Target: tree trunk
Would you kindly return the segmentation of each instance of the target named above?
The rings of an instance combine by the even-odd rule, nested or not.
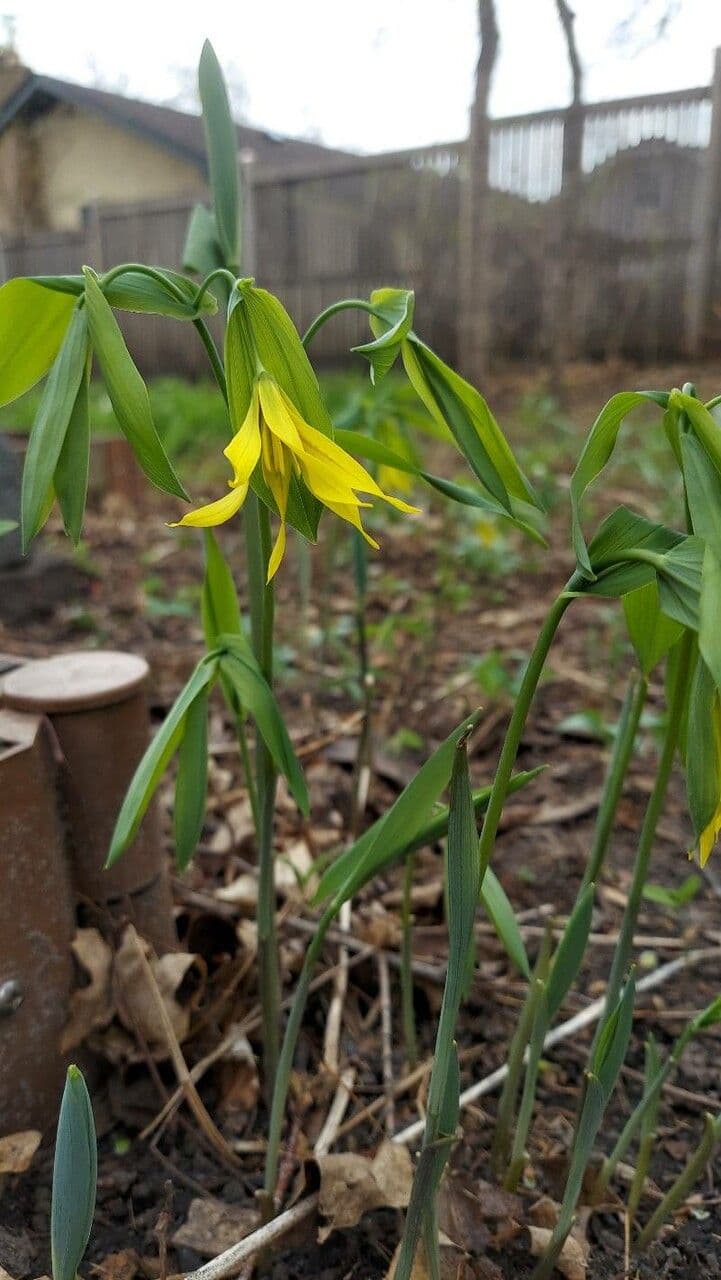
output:
[[[552,259],[554,266],[552,271],[549,346],[552,378],[560,385],[564,364],[576,354],[575,337],[576,267],[579,260],[578,227],[578,214],[582,183],[583,105],[583,73],[574,31],[575,15],[565,0],[556,0],[556,8],[565,38],[572,77],[572,99],[564,119],[562,182]]]
[[[471,379],[478,379],[487,371],[489,358],[491,290],[490,285],[490,252],[491,228],[488,173],[490,125],[488,107],[493,74],[499,47],[499,33],[494,0],[478,0],[479,29],[481,45],[477,64],[474,100],[471,109],[465,180],[461,182],[460,203],[459,267],[459,288],[461,304],[461,321],[459,337],[459,363],[464,374]]]

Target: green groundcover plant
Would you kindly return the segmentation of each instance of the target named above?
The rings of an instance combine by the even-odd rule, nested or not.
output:
[[[0,402],[8,404],[45,378],[28,443],[22,488],[21,531],[27,548],[57,501],[67,533],[77,543],[83,530],[90,444],[89,386],[93,368],[102,380],[118,424],[148,481],[168,496],[168,523],[203,530],[205,565],[202,593],[205,651],[136,770],[115,825],[107,863],[123,856],[166,769],[176,756],[175,853],[181,870],[191,861],[203,827],[206,803],[209,699],[217,685],[233,718],[255,823],[259,885],[258,928],[264,1076],[269,1108],[265,1186],[265,1212],[273,1213],[290,1077],[310,983],[329,929],[345,905],[389,865],[404,865],[403,1026],[409,1060],[414,1052],[409,906],[416,849],[445,839],[449,959],[429,1090],[425,1131],[397,1264],[396,1280],[409,1280],[419,1246],[434,1280],[440,1275],[437,1193],[457,1132],[461,1084],[454,1036],[475,963],[473,929],[480,901],[528,988],[509,1051],[492,1152],[494,1173],[510,1188],[523,1177],[544,1042],[585,960],[594,898],[654,671],[665,667],[667,711],[655,775],[639,837],[630,891],[580,1094],[574,1142],[559,1217],[535,1280],[549,1276],[573,1224],[602,1123],[626,1054],[634,1011],[633,937],[672,767],[678,756],[684,767],[698,859],[705,864],[721,828],[721,439],[716,400],[704,404],[694,388],[620,393],[605,406],[588,435],[570,484],[573,573],[552,602],[519,683],[492,785],[471,791],[466,753],[478,716],[462,722],[427,760],[389,810],[325,865],[314,899],[320,913],[284,1025],[281,1015],[272,822],[281,774],[302,814],[308,811],[308,790],[275,694],[274,582],[283,565],[289,525],[309,547],[316,541],[321,516],[343,522],[353,540],[362,662],[366,546],[378,547],[363,519],[373,502],[389,503],[405,520],[423,519],[410,499],[425,486],[444,499],[503,521],[543,548],[541,505],[484,398],[415,333],[413,292],[380,287],[367,298],[342,299],[322,311],[302,337],[279,299],[242,274],[241,204],[234,134],[221,70],[211,46],[205,44],[199,73],[213,205],[195,209],[186,242],[186,274],[153,265],[126,263],[100,274],[87,265],[80,275],[10,280],[0,291]],[[592,846],[577,900],[554,950],[549,932],[531,965],[514,912],[491,866],[505,799],[538,774],[513,773],[524,727],[557,630],[574,601],[590,597],[612,602],[619,610],[636,656],[606,775]],[[149,395],[125,343],[115,312],[148,312],[193,325],[204,347],[227,420],[226,489],[180,513],[189,496],[154,422]],[[588,538],[582,523],[582,498],[609,462],[625,418],[642,404],[654,411],[684,494],[677,521],[666,526],[618,506]],[[72,1280],[88,1239],[96,1179],[92,1115],[81,1075],[71,1068],[61,1115],[53,1208],[53,1280]],[[683,1032],[666,1061],[649,1042],[643,1096],[596,1177],[596,1193],[602,1196],[633,1142],[640,1141],[637,1168],[628,1198],[628,1217],[635,1223],[652,1152],[661,1091],[690,1040],[721,1017],[716,1001]],[[310,359],[314,334],[348,308],[367,314],[370,336],[354,350],[369,363],[371,390],[332,419]],[[708,1117],[699,1148],[635,1239],[644,1248],[700,1175],[719,1137],[719,1120]],[[212,529],[238,517],[244,523],[249,620],[242,618],[233,572]],[[426,469],[424,443],[430,438],[453,443],[470,471],[468,484],[453,483]],[[393,367],[406,383],[391,412],[382,412],[384,380]],[[207,325],[210,316],[223,312],[222,354]]]

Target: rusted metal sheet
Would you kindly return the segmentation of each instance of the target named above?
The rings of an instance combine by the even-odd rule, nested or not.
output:
[[[3,799],[3,834],[0,866],[0,1134],[28,1128],[45,1128],[57,1115],[65,1064],[58,1045],[66,1020],[73,970],[70,946],[75,928],[75,913],[70,871],[65,852],[65,834],[59,790],[59,752],[49,722],[41,715],[0,710],[0,788]]]

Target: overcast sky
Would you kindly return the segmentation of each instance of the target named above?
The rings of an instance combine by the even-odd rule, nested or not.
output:
[[[329,144],[369,152],[457,139],[465,135],[477,51],[476,0],[230,0],[203,0],[203,4],[156,0],[5,0],[4,11],[14,16],[17,46],[26,64],[41,72],[164,102],[188,85],[204,36],[210,36],[222,61],[245,90],[245,116],[253,123],[284,134],[318,137]],[[713,48],[721,43],[721,3],[717,0],[682,0],[663,38],[652,38],[656,20],[674,0],[576,0],[577,32],[587,72],[586,96],[589,100],[691,86],[709,82]],[[569,76],[553,0],[498,0],[501,48],[492,101],[493,114],[500,115],[564,104],[568,100]],[[619,24],[635,9],[641,12],[624,39],[619,39]]]

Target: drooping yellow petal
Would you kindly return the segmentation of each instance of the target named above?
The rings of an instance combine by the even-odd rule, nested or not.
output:
[[[711,820],[699,837],[698,846],[699,861],[702,868],[705,866],[713,850],[721,830],[721,802],[720,802]]]
[[[368,544],[375,550],[379,550],[379,544],[363,527],[360,515],[359,507],[368,507],[372,504],[364,503],[350,505],[330,502],[325,502],[326,507],[342,519],[348,522],[358,530]]]
[[[189,527],[211,527],[224,523],[239,511],[247,495],[248,483],[230,488],[228,493],[221,498],[207,505],[185,514],[180,521],[170,523],[172,527],[184,526]]]
[[[242,425],[223,452],[233,467],[234,477],[231,483],[232,487],[248,483],[261,454],[260,409],[259,398],[256,384],[253,390],[248,411]]]
[[[292,403],[274,380],[266,376],[261,376],[257,382],[263,419],[266,426],[284,444],[295,453],[302,453],[303,447],[297,426],[297,420],[303,421],[294,409]]]
[[[298,428],[305,450],[306,460],[309,455],[320,461],[326,463],[343,476],[352,489],[380,498],[404,513],[411,514],[420,514],[420,509],[400,499],[385,493],[367,470],[342,448],[320,432],[306,424],[298,424]]]
[[[279,531],[269,559],[268,565],[267,582],[271,581],[281,564],[286,548],[286,525],[284,519],[281,523]]]

